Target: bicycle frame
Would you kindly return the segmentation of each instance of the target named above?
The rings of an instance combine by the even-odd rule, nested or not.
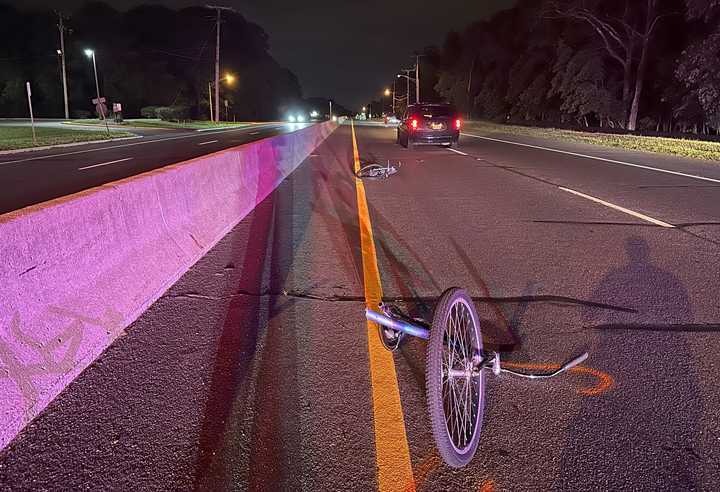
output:
[[[384,327],[399,331],[412,336],[426,340],[430,340],[430,330],[424,327],[407,322],[403,320],[393,318],[377,312],[366,307],[366,318],[379,324]]]
[[[473,368],[460,371],[455,371],[456,374],[450,374],[456,377],[463,377],[481,370],[486,367],[491,367],[494,374],[499,375],[502,371],[516,376],[532,379],[544,379],[553,378],[569,370],[585,361],[588,357],[588,353],[586,352],[562,365],[555,371],[543,373],[526,373],[500,367],[500,354],[496,352],[491,352],[486,358],[481,353]],[[366,318],[379,324],[384,327],[426,340],[430,340],[430,331],[428,328],[411,323],[402,319],[394,318],[377,312],[366,307]]]

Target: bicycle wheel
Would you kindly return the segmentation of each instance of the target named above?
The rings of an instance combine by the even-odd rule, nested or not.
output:
[[[472,460],[478,446],[483,417],[485,381],[483,371],[476,375],[472,370],[482,355],[483,348],[478,316],[472,300],[464,289],[452,288],[443,293],[435,310],[427,352],[426,369],[426,394],[434,438],[440,455],[449,466],[460,469]]]

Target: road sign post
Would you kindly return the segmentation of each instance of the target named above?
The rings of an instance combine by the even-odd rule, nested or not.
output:
[[[120,123],[123,121],[122,112],[122,107],[121,103],[113,103],[113,111],[114,119],[116,123]]]
[[[106,98],[98,96],[97,98],[92,98],[92,102],[95,106],[96,111],[100,114],[101,118],[104,122],[106,126],[107,134],[110,135],[109,127],[106,116],[107,114]]]
[[[33,145],[37,147],[37,142],[36,133],[34,125],[34,119],[31,96],[32,97],[30,82],[26,82],[26,86],[28,101],[29,109],[31,124],[33,139]]]

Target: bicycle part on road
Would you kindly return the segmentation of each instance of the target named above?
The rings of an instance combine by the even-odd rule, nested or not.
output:
[[[478,316],[472,300],[464,289],[452,288],[443,293],[435,310],[427,351],[426,366],[426,385],[427,405],[430,416],[434,438],[440,455],[449,466],[457,468],[467,465],[475,455],[478,446],[484,411],[485,371],[476,369],[483,366],[483,346]]]
[[[386,167],[378,164],[371,164],[363,167],[355,173],[357,178],[364,178],[385,179],[397,173],[400,166],[400,162],[397,166],[391,166],[389,160]]]
[[[400,331],[378,324],[380,338],[383,345],[389,351],[394,352],[399,348],[400,344],[404,338],[405,334],[404,332]],[[390,304],[381,303],[379,307],[382,312],[387,316],[394,319],[407,319],[406,315],[401,310],[395,306]]]

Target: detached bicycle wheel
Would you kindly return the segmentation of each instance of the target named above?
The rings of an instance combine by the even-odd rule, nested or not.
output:
[[[433,434],[439,453],[449,466],[459,468],[468,464],[474,456],[478,447],[483,417],[485,384],[484,371],[473,371],[482,356],[483,347],[478,317],[472,300],[464,289],[452,288],[443,293],[435,310],[427,351],[426,370],[426,385],[427,405],[430,415]]]

